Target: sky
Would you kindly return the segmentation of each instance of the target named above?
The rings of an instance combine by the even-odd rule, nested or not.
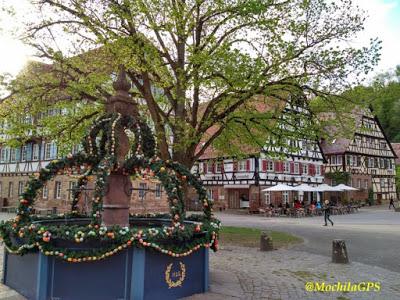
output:
[[[370,38],[377,37],[382,40],[382,53],[381,60],[374,73],[384,72],[400,64],[400,0],[353,0],[359,7],[367,11],[369,17],[365,24],[365,31],[360,34],[353,42],[355,46],[360,45],[367,45]],[[7,16],[1,9],[1,5],[4,3],[10,4],[9,0],[0,0],[0,74],[6,72],[10,73],[15,76],[24,66],[34,52],[25,46],[13,36],[13,30],[18,24],[15,18]],[[30,11],[29,0],[14,0],[13,5],[17,8],[19,17],[28,16]]]

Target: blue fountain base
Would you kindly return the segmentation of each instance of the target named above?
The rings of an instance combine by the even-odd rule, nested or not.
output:
[[[202,248],[188,256],[180,258],[175,258],[152,250],[132,247],[106,259],[94,262],[70,263],[50,256],[46,256],[39,252],[19,256],[5,252],[3,283],[29,299],[42,300],[123,300],[176,299],[208,291],[209,262],[208,249]]]

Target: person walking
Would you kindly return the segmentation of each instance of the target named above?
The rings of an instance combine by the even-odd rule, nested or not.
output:
[[[325,224],[322,226],[327,226],[327,222],[329,219],[329,221],[333,227],[334,224],[333,222],[330,218],[331,209],[330,205],[329,200],[325,200],[324,211],[324,216]]]
[[[393,197],[390,198],[389,211],[391,208],[392,206],[394,210],[395,208]]]

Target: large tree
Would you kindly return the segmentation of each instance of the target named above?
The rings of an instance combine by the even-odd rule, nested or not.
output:
[[[350,84],[349,77],[353,80],[370,71],[379,59],[379,41],[371,39],[371,44],[357,49],[351,46],[350,39],[363,30],[364,14],[348,0],[336,1],[312,0],[145,0],[34,0],[33,4],[37,12],[37,20],[26,25],[23,41],[36,49],[38,57],[49,65],[35,64],[14,80],[8,83],[10,94],[3,102],[1,113],[8,121],[10,134],[21,136],[29,130],[36,130],[40,122],[40,132],[59,139],[77,136],[103,108],[103,103],[112,94],[110,74],[123,64],[134,87],[131,91],[135,99],[141,99],[141,107],[153,123],[161,158],[173,158],[189,166],[212,144],[223,146],[229,145],[229,138],[248,136],[240,140],[259,145],[258,133],[273,133],[271,119],[277,118],[274,113],[262,114],[255,107],[247,104],[256,95],[263,95],[262,101],[275,98],[285,101],[305,101],[314,95],[343,109],[344,99],[333,101],[331,96],[339,94]],[[68,111],[65,118],[44,118],[32,128],[20,119],[27,114],[35,116],[51,105]]]

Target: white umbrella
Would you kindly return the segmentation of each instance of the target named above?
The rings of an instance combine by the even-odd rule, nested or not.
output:
[[[284,184],[277,184],[277,185],[267,188],[266,188],[262,190],[263,192],[280,191],[290,191],[295,189],[291,186]]]
[[[342,191],[356,191],[359,189],[349,186],[348,186],[344,184],[340,184],[334,187],[335,188],[340,189]]]
[[[318,186],[317,185],[316,189],[321,192],[330,192],[339,191],[343,191],[343,190],[336,187],[331,186],[327,184],[322,184]]]
[[[296,186],[295,186],[293,190],[298,191],[309,192],[313,192],[318,191],[318,189],[309,185],[303,183],[303,184]]]

